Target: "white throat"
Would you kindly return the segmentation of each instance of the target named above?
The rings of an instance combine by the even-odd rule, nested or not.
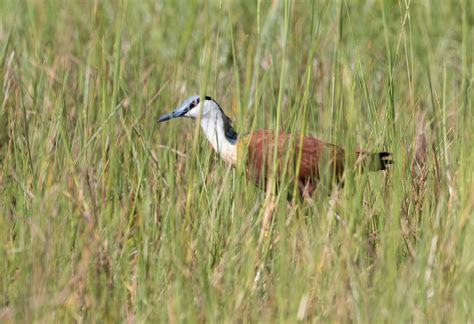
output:
[[[201,121],[201,126],[207,138],[213,147],[216,152],[227,162],[233,165],[235,165],[237,161],[237,148],[236,143],[232,143],[225,135],[224,123],[222,113],[220,109],[212,107],[206,114],[202,116]]]

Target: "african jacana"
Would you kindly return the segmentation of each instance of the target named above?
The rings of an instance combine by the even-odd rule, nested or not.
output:
[[[227,162],[235,167],[239,163],[244,163],[247,176],[258,183],[264,186],[270,174],[274,155],[274,145],[277,144],[277,157],[278,163],[277,176],[283,172],[289,173],[295,169],[300,193],[312,194],[324,168],[328,169],[338,182],[342,180],[345,158],[345,150],[333,144],[326,143],[317,138],[304,136],[300,147],[301,137],[285,133],[280,133],[276,142],[274,131],[263,129],[257,130],[249,134],[239,136],[232,126],[232,122],[215,100],[206,95],[201,103],[199,96],[195,95],[187,98],[174,110],[159,117],[158,122],[162,122],[179,117],[184,117],[195,119],[200,118],[201,126],[207,138],[217,153]],[[360,150],[355,150],[354,161],[363,169],[372,171],[385,170],[388,164],[391,164],[390,153],[386,152],[371,153]],[[288,159],[288,149],[295,156],[300,156],[299,168],[293,163],[299,159]]]

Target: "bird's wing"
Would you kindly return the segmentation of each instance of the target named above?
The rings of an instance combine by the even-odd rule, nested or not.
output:
[[[277,154],[278,172],[284,172],[294,174],[297,169],[297,177],[302,180],[307,180],[318,176],[318,165],[321,159],[328,155],[330,159],[333,151],[336,158],[339,158],[339,148],[325,143],[317,138],[306,136],[302,138],[298,135],[294,136],[282,133],[278,135],[277,148]],[[246,165],[246,169],[249,176],[258,180],[263,177],[267,178],[272,166],[275,142],[274,132],[269,130],[258,130],[250,134],[245,135],[241,140],[241,148],[247,148]]]

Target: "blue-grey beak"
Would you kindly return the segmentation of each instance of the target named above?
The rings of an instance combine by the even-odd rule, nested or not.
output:
[[[177,108],[172,111],[173,112],[166,113],[159,117],[158,122],[159,123],[175,118],[180,117],[184,115],[189,111],[189,107],[187,105],[183,105],[183,106]]]

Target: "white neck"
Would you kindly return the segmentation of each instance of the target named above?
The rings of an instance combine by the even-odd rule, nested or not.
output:
[[[221,157],[223,159],[230,164],[235,165],[237,161],[237,148],[236,143],[232,143],[225,135],[224,125],[222,113],[220,109],[216,108],[217,109],[210,109],[208,113],[202,116],[201,121],[201,126],[207,138],[215,150]]]

